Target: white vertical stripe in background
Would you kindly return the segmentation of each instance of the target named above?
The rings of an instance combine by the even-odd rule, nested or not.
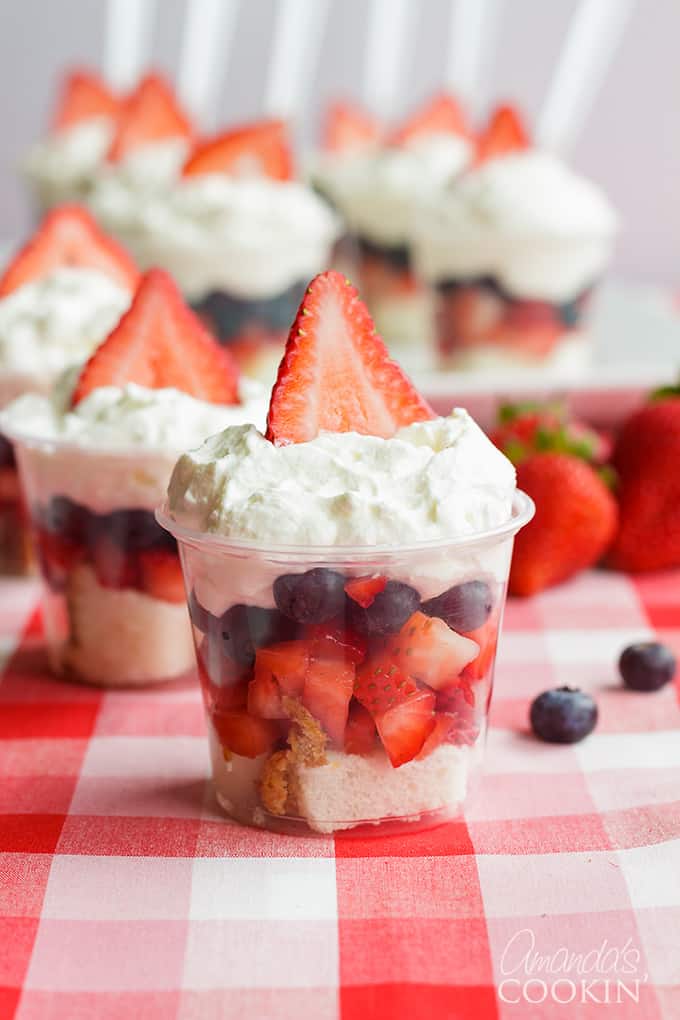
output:
[[[104,69],[107,80],[115,89],[122,90],[131,88],[148,66],[150,49],[152,24],[157,0],[107,0],[105,63]]]
[[[240,0],[187,0],[186,17],[183,29],[177,81],[178,92],[181,100],[193,116],[203,128],[216,128],[220,89],[224,81],[231,51]]]
[[[444,85],[460,99],[471,112],[478,114],[484,64],[496,34],[494,30],[500,17],[498,4],[489,0],[451,0],[450,9],[449,34],[444,75]]]
[[[396,116],[399,100],[399,84],[404,72],[404,58],[416,15],[423,12],[421,5],[413,0],[370,0],[370,10],[366,27],[363,92],[365,104],[373,113],[384,119],[392,119]]]
[[[311,78],[316,70],[329,9],[329,0],[277,0],[271,52],[268,65],[263,104],[265,115],[285,117],[298,117],[309,98]]]
[[[570,21],[562,51],[556,63],[556,69],[537,123],[536,138],[540,145],[562,152],[566,151],[577,137],[587,119],[598,91],[608,72],[618,45],[633,9],[634,0],[581,0]]]

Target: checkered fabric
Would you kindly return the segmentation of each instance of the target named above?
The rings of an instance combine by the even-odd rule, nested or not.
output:
[[[36,586],[6,583],[0,590],[0,650],[5,661],[0,690],[0,1017],[22,1020],[337,1020],[467,1020],[613,1017],[617,1020],[680,1018],[680,713],[674,689],[648,695],[625,692],[616,684],[615,661],[625,644],[657,633],[680,652],[680,572],[637,581],[615,574],[591,573],[530,601],[509,603],[501,649],[483,789],[465,820],[412,836],[296,839],[236,827],[218,815],[207,779],[208,759],[199,691],[185,686],[146,692],[100,692],[55,682],[44,673]],[[527,702],[536,692],[562,683],[596,691],[601,713],[597,731],[579,746],[558,747],[539,744],[527,733]]]

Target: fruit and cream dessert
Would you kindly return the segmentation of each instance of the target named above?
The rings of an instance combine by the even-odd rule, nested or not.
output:
[[[111,178],[125,187],[147,192],[163,185],[177,173],[186,155],[193,130],[189,120],[179,106],[170,87],[159,74],[147,74],[127,96],[117,96],[93,72],[78,70],[67,75],[62,86],[50,134],[31,148],[24,163],[24,171],[42,210],[67,201],[86,201],[100,178]]]
[[[293,325],[269,407],[266,434],[251,426],[229,427],[177,461],[159,519],[179,540],[205,702],[218,799],[227,812],[242,822],[278,828],[303,825],[323,833],[387,821],[431,822],[461,810],[480,758],[512,543],[527,508],[516,491],[514,467],[462,409],[439,419],[392,360],[354,288],[340,274],[330,270],[311,281]]]
[[[65,373],[50,395],[27,395],[12,403],[2,416],[2,427],[14,442],[46,588],[45,622],[54,669],[75,679],[106,686],[144,684],[182,676],[192,669],[194,659],[176,542],[155,522],[154,509],[162,497],[179,452],[227,425],[245,422],[262,423],[267,408],[259,385],[240,379],[232,357],[216,343],[181,298],[169,275],[154,269],[142,277],[128,312],[85,364]]]
[[[78,207],[63,206],[48,214],[35,234],[16,255],[0,279],[0,409],[25,392],[46,392],[63,369],[77,359],[84,360],[110,331],[128,306],[138,277],[136,268],[123,250],[103,234],[87,214]],[[11,443],[0,434],[0,573],[23,573],[29,564],[29,544]]]
[[[419,218],[413,247],[419,273],[436,288],[438,345],[443,364],[456,368],[492,368],[525,370],[532,367],[577,371],[587,362],[589,350],[583,323],[591,294],[610,261],[617,225],[616,215],[607,199],[593,183],[577,175],[554,155],[531,147],[524,127],[512,107],[500,107],[479,140],[476,165],[449,187],[433,195]]]
[[[190,153],[177,180],[153,196],[129,192],[124,200],[112,192],[109,181],[101,181],[90,202],[101,223],[126,242],[142,266],[159,265],[171,272],[187,300],[251,375],[264,375],[271,383],[280,359],[287,330],[304,290],[304,281],[327,264],[339,228],[335,216],[311,190],[292,179],[292,156],[284,124],[278,121],[265,121],[231,130],[197,144]]]
[[[326,150],[311,173],[314,185],[337,208],[355,242],[360,286],[379,330],[389,344],[422,347],[431,334],[431,303],[427,290],[414,275],[412,261],[412,236],[420,205],[459,175],[474,154],[465,119],[456,101],[442,94],[395,131],[382,135],[363,112],[345,105],[335,109],[326,131]]]

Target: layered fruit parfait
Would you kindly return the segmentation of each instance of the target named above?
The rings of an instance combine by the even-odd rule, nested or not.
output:
[[[433,197],[419,218],[414,245],[416,261],[421,275],[435,287],[438,348],[443,366],[455,368],[544,369],[578,372],[588,362],[590,350],[585,329],[586,314],[592,293],[609,263],[616,231],[616,215],[606,198],[594,184],[574,173],[555,156],[531,147],[525,128],[513,108],[503,106],[495,112],[479,141],[476,166]]]
[[[359,280],[363,294],[379,330],[389,344],[421,350],[431,334],[431,304],[428,291],[414,273],[412,261],[412,235],[421,202],[457,176],[470,160],[473,151],[464,117],[457,103],[449,96],[438,96],[397,130],[382,137],[380,145],[351,146],[347,153],[327,156],[318,166],[314,178],[317,188],[330,198],[342,216],[355,241]],[[349,112],[345,109],[345,126]]]
[[[280,359],[288,327],[304,291],[304,281],[327,264],[339,228],[335,216],[311,190],[292,179],[292,156],[284,124],[276,121],[266,121],[234,129],[196,145],[187,158],[179,178],[168,188],[152,197],[138,194],[121,217],[103,182],[91,199],[96,214],[114,233],[124,238],[142,266],[159,265],[171,272],[189,302],[249,374],[263,376],[271,383]]]
[[[118,97],[95,73],[85,70],[75,70],[66,76],[61,88],[50,132],[30,149],[24,162],[24,172],[41,210],[66,202],[87,200],[100,178],[112,178],[121,182],[121,187],[149,190],[163,183],[179,170],[188,148],[192,127],[165,80],[157,74],[146,75],[128,95]]]
[[[50,395],[27,395],[9,405],[1,422],[14,444],[45,583],[45,623],[52,666],[58,672],[76,680],[108,686],[146,684],[183,676],[194,668],[193,650],[176,543],[156,522],[153,512],[166,487],[179,450],[196,445],[218,429],[232,423],[263,420],[266,409],[259,386],[239,379],[233,360],[213,339],[183,302],[170,278],[160,271],[149,271],[140,281],[130,309],[85,365],[66,372]]]
[[[86,358],[112,328],[128,306],[138,277],[137,270],[125,252],[101,232],[87,214],[77,207],[64,206],[48,214],[37,232],[17,254],[0,278],[0,409],[22,393],[47,392],[61,371],[75,360]],[[30,563],[30,551],[12,445],[0,434],[0,573],[23,573]]]
[[[340,274],[330,271],[311,282],[292,328],[271,399],[265,436],[252,426],[229,428],[178,460],[159,519],[179,541],[208,722],[214,778],[220,805],[240,822],[276,828],[304,827],[323,833],[386,822],[432,823],[461,810],[480,762],[513,535],[530,514],[530,502],[516,492],[514,468],[462,409],[439,419],[389,356],[356,292]]]

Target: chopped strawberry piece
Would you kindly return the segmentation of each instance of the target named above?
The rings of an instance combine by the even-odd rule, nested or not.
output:
[[[435,134],[451,134],[466,137],[469,133],[467,122],[459,103],[450,95],[442,93],[431,100],[404,123],[398,130],[393,133],[391,140],[395,145],[406,145],[415,139]]]
[[[307,641],[289,641],[257,649],[253,678],[250,682],[248,696],[248,706],[250,711],[259,716],[270,719],[279,719],[288,717],[282,702],[282,696],[301,697],[309,668],[311,647]]]
[[[351,431],[382,437],[392,436],[402,426],[434,417],[434,412],[395,362],[391,361],[385,345],[375,332],[373,321],[355,288],[337,271],[328,271],[317,276],[309,285],[288,338],[285,352],[271,396],[267,425],[267,437],[278,446],[312,440],[322,430],[337,432]]]
[[[62,131],[90,118],[103,117],[115,118],[119,110],[119,102],[98,74],[80,68],[68,74],[63,81],[53,122],[55,131]]]
[[[178,555],[174,552],[166,550],[150,549],[140,553],[139,557],[142,588],[146,593],[155,598],[175,603],[183,603],[185,599],[185,593],[182,570]]]
[[[505,155],[509,153],[526,149],[530,147],[530,142],[528,134],[519,114],[514,107],[507,105],[501,105],[492,114],[486,127],[479,136],[477,144],[477,162],[483,162],[492,158]]]
[[[379,141],[382,133],[378,121],[371,115],[354,104],[346,102],[334,102],[328,109],[323,130],[323,148],[328,151],[339,152],[358,151],[371,148]]]
[[[344,619],[336,619],[319,624],[310,625],[305,628],[304,635],[305,640],[310,643],[310,653],[312,658],[333,658],[346,661],[357,665],[365,659],[367,648],[366,639],[349,629]]]
[[[432,731],[426,740],[417,757],[421,759],[425,758],[437,748],[443,744],[464,745],[468,746],[473,745],[479,734],[479,728],[468,718],[454,711],[437,711],[435,715],[435,723]]]
[[[363,608],[368,608],[373,602],[376,596],[385,589],[387,582],[387,578],[383,576],[375,576],[371,577],[361,577],[353,579],[347,582],[344,587],[347,596]]]
[[[381,741],[393,766],[397,767],[412,759],[418,754],[434,725],[435,694],[421,688],[394,665],[376,663],[375,659],[370,659],[357,670],[354,692],[356,698],[372,715]]]
[[[405,674],[436,690],[455,684],[464,667],[476,658],[479,652],[479,645],[474,641],[455,632],[442,620],[416,611],[397,633],[387,641],[383,652],[379,653],[378,661],[384,665],[392,664]]]
[[[143,276],[130,308],[109,336],[84,366],[73,392],[72,402],[74,406],[96,388],[104,386],[120,386],[132,382],[150,388],[173,387],[204,401],[223,404],[238,404],[238,369],[230,354],[216,342],[197,317],[185,304],[172,278],[163,271],[154,268]]]
[[[273,179],[288,180],[293,176],[292,154],[285,123],[278,120],[268,120],[230,130],[206,141],[199,143],[190,154],[183,169],[184,176],[203,174],[226,174],[234,176],[265,176]]]
[[[484,624],[475,630],[466,633],[466,637],[477,643],[479,647],[479,652],[476,658],[466,665],[462,676],[472,681],[480,680],[488,673],[495,659],[498,637],[498,618],[493,614]]]
[[[211,718],[222,745],[234,754],[250,758],[254,758],[270,752],[280,736],[278,725],[272,721],[256,717],[243,710],[215,711]]]
[[[123,288],[133,291],[139,279],[139,274],[131,259],[120,245],[102,232],[89,214],[82,207],[65,205],[53,210],[44,218],[38,230],[13,259],[0,278],[0,297],[4,297],[27,283],[45,276],[59,268],[70,267],[96,270],[109,277]]]
[[[119,589],[126,589],[137,588],[139,584],[139,564],[137,556],[130,554],[106,535],[102,535],[95,544],[91,554],[94,568],[99,584],[106,588]]]
[[[355,666],[340,659],[313,659],[309,665],[302,695],[302,702],[304,706],[319,723],[335,745],[342,748],[346,727],[350,700],[353,692],[355,675]]]
[[[159,74],[150,74],[143,78],[135,89],[121,105],[118,127],[107,157],[116,163],[138,147],[174,138],[190,138],[193,133],[193,128],[188,117],[180,107],[171,88]]]
[[[349,713],[344,738],[344,751],[349,754],[360,754],[365,755],[370,753],[375,749],[377,740],[377,732],[375,723],[370,713],[357,700],[350,703]]]

